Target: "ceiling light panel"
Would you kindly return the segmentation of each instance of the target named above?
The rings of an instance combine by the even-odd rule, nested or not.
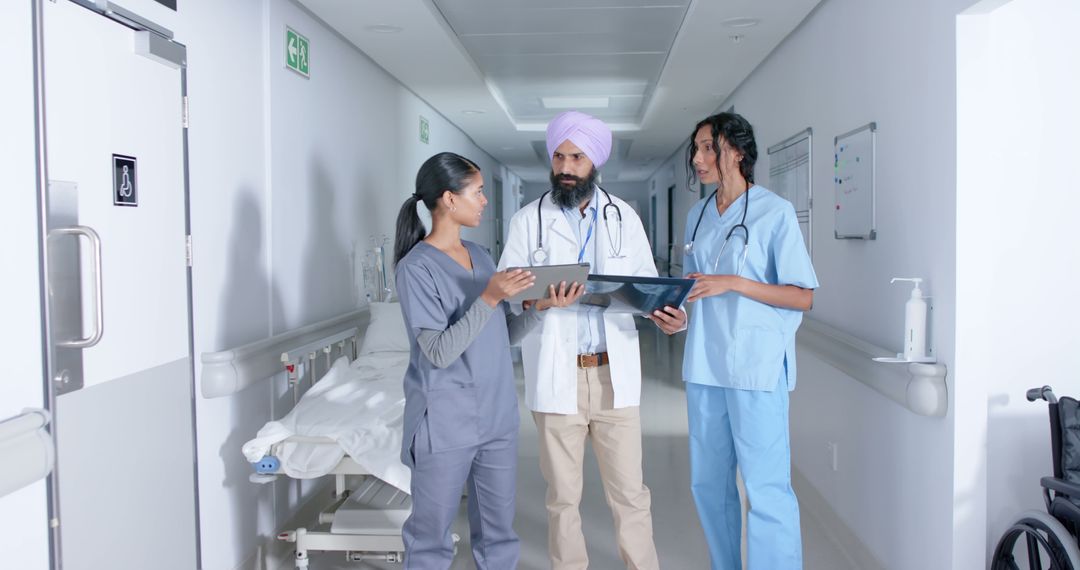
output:
[[[585,109],[607,120],[635,124],[641,122],[646,100],[659,78],[671,47],[685,16],[690,0],[555,0],[539,3],[532,0],[433,0],[467,52],[487,79],[499,92],[512,120],[516,123],[545,121],[559,111],[569,108]],[[634,85],[632,90],[593,89],[596,83]]]
[[[489,33],[460,36],[461,43],[471,54],[482,55],[500,55],[521,54],[550,55],[642,53],[667,53],[673,39],[665,33],[618,34],[612,33],[575,33],[554,31],[530,34]]]
[[[558,110],[567,109],[605,109],[609,107],[610,98],[606,97],[574,97],[540,97],[541,105],[546,109],[554,109]]]
[[[584,111],[608,121],[632,123],[636,122],[642,110],[643,96],[615,96],[607,97],[608,106],[604,108],[576,105],[565,107],[545,107],[539,97],[524,97],[508,101],[508,106],[514,109],[516,118],[520,122],[545,122],[560,111],[568,109],[576,109]],[[522,89],[520,93],[529,93],[529,89]],[[587,101],[591,98],[581,97]],[[543,86],[537,85],[538,90]]]
[[[525,79],[547,81],[563,81],[570,80],[568,87],[574,91],[565,95],[575,95],[577,90],[572,87],[572,81],[592,81],[598,79],[637,80],[653,85],[666,58],[666,54],[644,54],[624,55],[587,55],[540,58],[523,57],[481,56],[475,59],[487,77],[495,81],[503,91],[502,81],[512,79]]]
[[[403,28],[399,26],[384,24],[378,24],[374,25],[369,25],[364,27],[365,31],[382,34],[394,34],[403,31]]]
[[[736,17],[724,20],[720,23],[723,25],[730,28],[748,28],[757,26],[760,22],[758,19],[746,17]]]
[[[572,33],[586,34],[595,33],[623,33],[630,32],[651,33],[659,31],[675,31],[681,22],[687,5],[672,4],[641,6],[624,6],[556,8],[549,4],[534,1],[446,0],[435,0],[436,5],[458,36],[478,34],[499,33],[503,34]]]

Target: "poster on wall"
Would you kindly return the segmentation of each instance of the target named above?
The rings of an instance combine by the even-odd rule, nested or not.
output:
[[[769,162],[769,185],[770,189],[793,204],[808,253],[813,257],[812,221],[812,129],[808,128],[768,148]]]

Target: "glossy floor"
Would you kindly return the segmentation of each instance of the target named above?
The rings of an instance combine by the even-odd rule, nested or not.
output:
[[[652,493],[655,540],[663,569],[708,569],[708,553],[690,493],[685,398],[680,374],[682,346],[678,339],[671,339],[656,333],[650,326],[642,328],[641,340],[644,380],[642,390],[642,409],[645,479]],[[520,570],[540,570],[549,568],[546,546],[547,529],[544,505],[545,484],[539,471],[536,432],[531,416],[522,406],[516,523],[515,527],[521,538]],[[593,455],[589,450],[586,462],[584,495],[581,510],[592,570],[620,570],[626,568],[619,559],[615,544],[612,517],[604,499],[599,472]],[[805,570],[846,570],[853,567],[813,519],[813,514],[803,512],[804,565]],[[401,564],[379,563],[345,563],[341,553],[321,553],[312,556],[311,568],[315,570],[386,569],[401,568]],[[462,537],[453,570],[475,569],[468,544],[468,529],[463,506],[453,531]],[[518,383],[521,390],[521,373],[518,369]]]

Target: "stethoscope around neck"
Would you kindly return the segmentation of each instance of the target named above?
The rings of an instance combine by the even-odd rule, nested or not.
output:
[[[720,259],[724,252],[732,236],[737,229],[741,229],[744,234],[744,244],[743,251],[736,269],[736,274],[740,273],[748,251],[749,243],[749,235],[748,228],[745,223],[747,217],[748,209],[750,187],[748,187],[745,193],[744,200],[744,209],[740,223],[737,224],[730,229],[725,238],[721,248],[716,257],[713,269],[715,271]],[[692,256],[694,251],[694,243],[700,226],[709,203],[718,193],[718,189],[712,192],[704,204],[694,228],[690,242],[684,246],[684,250],[685,256]]]
[[[620,207],[614,203],[609,193],[601,187],[596,187],[603,192],[607,199],[607,203],[602,207],[601,212],[612,258],[621,258],[623,231],[623,219]],[[536,266],[546,263],[548,255],[544,248],[543,233],[542,207],[544,200],[551,192],[550,190],[543,194],[538,202],[537,209],[538,220],[537,225],[537,248],[531,253],[531,260]],[[614,207],[618,228],[618,240],[612,239],[608,209]]]

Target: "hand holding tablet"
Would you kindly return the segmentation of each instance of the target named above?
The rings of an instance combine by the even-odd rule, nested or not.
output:
[[[525,290],[531,286],[535,279],[532,273],[526,270],[514,269],[493,274],[484,290],[479,297],[490,306],[495,307],[502,301]]]
[[[516,269],[521,269],[531,272],[535,278],[533,284],[524,290],[508,298],[507,301],[516,303],[531,300],[547,299],[551,294],[553,286],[556,294],[563,283],[565,288],[569,288],[574,283],[583,284],[587,281],[590,267],[589,263],[556,265],[514,268],[507,268],[507,272]]]
[[[585,283],[570,283],[562,282],[557,288],[554,284],[549,288],[547,297],[535,302],[538,311],[543,311],[552,308],[564,308],[576,303],[586,290]],[[531,301],[525,301],[525,308],[529,308]]]

